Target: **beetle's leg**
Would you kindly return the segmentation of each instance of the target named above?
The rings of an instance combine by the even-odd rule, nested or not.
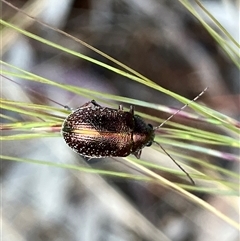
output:
[[[122,111],[123,111],[123,106],[121,105],[120,104],[118,109]]]
[[[91,106],[89,105],[94,105],[95,106],[102,107],[94,100],[92,100],[88,102],[77,108],[83,108]]]
[[[95,106],[101,107],[102,106],[98,104],[95,100],[91,100],[91,102],[89,103],[91,103]]]
[[[86,156],[83,157],[86,162],[90,161],[92,158],[93,157],[84,157]]]
[[[86,103],[79,107],[80,108],[87,107],[92,104],[93,104],[92,101],[94,100],[90,101]]]
[[[101,107],[95,100],[92,100],[88,102],[77,108],[82,108],[87,107],[92,104],[92,105],[96,106]],[[74,111],[75,109],[69,107],[69,106],[65,106],[63,107],[70,111]]]
[[[66,105],[65,107],[64,105],[64,108],[70,111],[74,111],[74,109]]]
[[[133,116],[134,114],[134,106],[131,105],[130,108],[130,112]]]
[[[133,153],[132,153],[137,159],[141,159],[140,158],[142,151],[142,149],[141,149],[137,151]]]

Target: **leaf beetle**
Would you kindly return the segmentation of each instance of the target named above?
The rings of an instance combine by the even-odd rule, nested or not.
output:
[[[195,183],[188,173],[179,165],[161,145],[160,143],[154,141],[155,135],[155,130],[158,129],[192,102],[197,100],[207,89],[206,87],[201,93],[188,103],[171,115],[162,123],[158,126],[154,127],[150,124],[146,124],[144,120],[139,116],[134,114],[134,107],[130,105],[130,111],[124,111],[121,104],[118,109],[103,107],[94,100],[88,102],[78,108],[74,111],[64,120],[61,131],[64,139],[68,146],[73,150],[84,157],[91,158],[116,157],[125,157],[131,154],[135,155],[136,158],[140,158],[142,150],[145,146],[150,146],[155,142],[164,152],[188,177],[193,184]]]
[[[64,120],[62,127],[62,136],[69,147],[79,154],[90,158],[113,157],[125,157],[132,154],[139,158],[142,150],[145,146],[151,146],[155,138],[154,130],[151,124],[146,124],[140,116],[134,114],[134,107],[130,105],[130,111],[124,111],[121,104],[118,109],[114,109],[106,107],[103,107],[93,100],[88,102],[75,110]]]

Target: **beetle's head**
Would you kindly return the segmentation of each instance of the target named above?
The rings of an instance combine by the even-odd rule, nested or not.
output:
[[[150,138],[149,139],[145,146],[149,147],[150,146],[151,146],[154,141],[155,136],[155,132],[153,126],[150,124],[148,124],[147,127]]]

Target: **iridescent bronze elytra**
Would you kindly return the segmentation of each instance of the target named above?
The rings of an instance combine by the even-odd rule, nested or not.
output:
[[[139,158],[142,150],[145,146],[151,146],[155,136],[152,125],[146,124],[140,116],[134,114],[134,109],[132,105],[129,112],[124,111],[122,106],[120,105],[118,109],[114,109],[100,106],[93,100],[88,102],[77,109],[66,118],[62,126],[62,134],[65,141],[73,150],[79,154],[89,158],[112,157],[124,157],[132,154]]]

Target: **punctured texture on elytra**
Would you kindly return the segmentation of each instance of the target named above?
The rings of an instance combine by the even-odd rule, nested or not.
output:
[[[94,101],[92,101],[85,104],[74,111],[65,119],[62,128],[62,134],[64,139],[68,145],[70,147],[79,154],[89,158],[112,157],[124,157],[133,154],[138,158],[140,158],[142,148],[145,146],[150,146],[154,138],[154,131],[151,125],[146,124],[141,117],[134,115],[134,111],[132,106],[129,112],[123,111],[122,106],[119,106],[119,110],[101,106]]]

